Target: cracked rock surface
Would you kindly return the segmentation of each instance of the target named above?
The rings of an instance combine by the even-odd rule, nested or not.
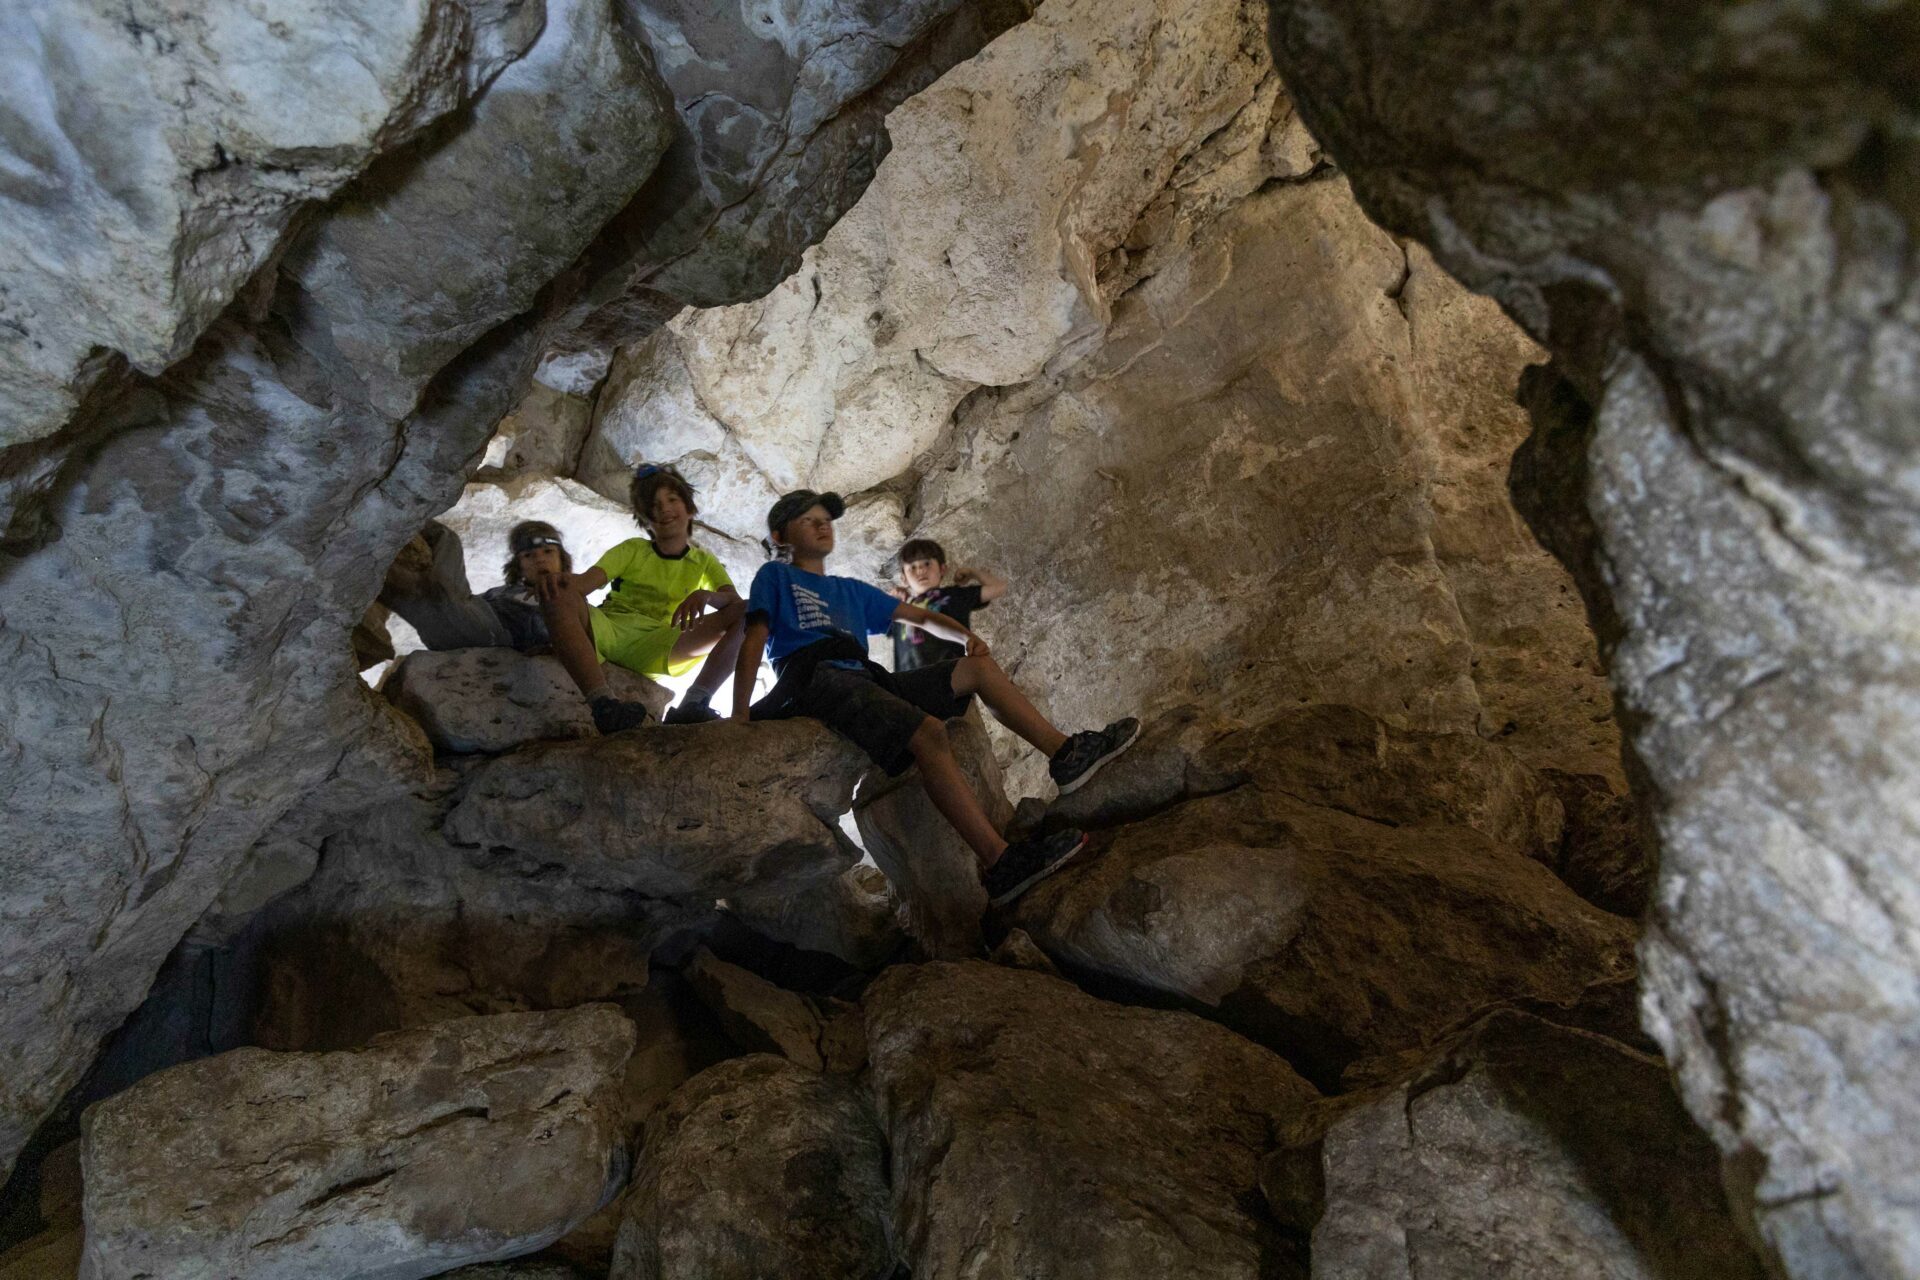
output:
[[[333,1280],[420,1277],[539,1249],[597,1208],[627,1176],[624,1133],[607,1099],[633,1049],[633,1026],[613,1007],[593,1006],[570,1011],[461,1019],[382,1038],[357,1051],[322,1055],[240,1050],[157,1074],[88,1112],[85,1128],[87,1246],[81,1274],[88,1279],[298,1277]]]

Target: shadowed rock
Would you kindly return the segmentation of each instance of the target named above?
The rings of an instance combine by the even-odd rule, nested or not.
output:
[[[1717,1153],[1684,1113],[1662,1062],[1600,1037],[1503,1011],[1455,1037],[1402,1085],[1328,1105],[1324,1140],[1273,1157],[1264,1180],[1284,1216],[1298,1215],[1311,1227],[1314,1276],[1438,1280],[1759,1280],[1765,1274],[1729,1212]]]
[[[1241,1280],[1301,1274],[1294,1248],[1256,1207],[1257,1169],[1275,1126],[1295,1120],[1318,1095],[1279,1058],[1222,1028],[1186,1015],[1103,1003],[1054,978],[977,961],[890,968],[868,990],[864,1003],[874,1092],[891,1149],[895,1235],[916,1280],[1133,1280],[1187,1275]]]
[[[625,1136],[610,1099],[633,1047],[633,1027],[615,1008],[592,1006],[573,1011],[463,1019],[379,1038],[359,1051],[330,1054],[279,1054],[247,1048],[161,1072],[89,1110],[83,1119],[86,1223],[85,1280],[124,1280],[163,1275],[172,1280],[246,1280],[250,1277],[406,1280],[537,1250],[592,1212],[625,1181]]]
[[[769,1055],[755,1055],[714,1066],[683,1086],[648,1126],[645,1148],[616,1247],[609,1280],[757,1280],[761,1277],[807,1277],[811,1280],[880,1280],[894,1269],[887,1225],[886,1152],[868,1102],[848,1085]]]
[[[862,780],[854,813],[863,844],[884,873],[901,905],[904,928],[928,957],[952,959],[974,956],[983,950],[979,923],[988,903],[976,855],[932,804],[914,768],[894,779],[872,768]],[[977,714],[946,722],[948,733],[961,769],[990,821],[1004,832],[1013,812],[1002,789],[1000,770]]]
[[[1118,829],[1097,855],[1046,880],[1021,898],[1010,916],[1056,961],[1078,971],[1216,1009],[1221,1019],[1282,1053],[1318,1082],[1331,1084],[1351,1059],[1416,1046],[1488,1003],[1518,996],[1570,1003],[1590,984],[1632,972],[1632,927],[1583,902],[1539,863],[1467,829],[1448,825],[1397,827],[1247,786],[1227,794],[1188,802],[1162,816]]]

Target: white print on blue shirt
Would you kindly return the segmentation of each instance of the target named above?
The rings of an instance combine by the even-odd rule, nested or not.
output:
[[[822,596],[796,582],[791,584],[791,588],[796,612],[796,624],[800,629],[809,630],[820,628],[832,629],[834,625],[830,605]]]

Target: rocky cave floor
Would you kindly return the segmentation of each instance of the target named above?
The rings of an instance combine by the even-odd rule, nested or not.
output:
[[[1133,1276],[1759,1276],[1726,1206],[1716,1153],[1683,1113],[1655,1047],[1637,1030],[1632,949],[1650,868],[1631,807],[1472,735],[1401,731],[1358,709],[1322,704],[1246,725],[1186,707],[1155,717],[1133,748],[1069,798],[1010,804],[986,734],[971,716],[950,728],[988,811],[1023,828],[1070,822],[1098,833],[1094,853],[1002,909],[987,910],[967,853],[909,775],[892,781],[814,722],[655,728],[595,737],[553,659],[484,649],[408,655],[387,684],[436,748],[431,777],[325,839],[317,865],[257,868],[300,887],[197,929],[62,1114],[44,1128],[7,1190],[0,1278],[75,1276],[105,1277],[348,1276],[642,1277]]]
[[[0,1193],[0,1280],[401,1280],[432,1275],[980,1280],[1200,1277],[1907,1280],[1920,1274],[1920,808],[1920,306],[1914,5],[1401,4],[1378,0],[212,0],[0,5]],[[931,536],[1015,584],[979,621],[999,660],[1063,727],[1140,715],[1147,731],[1126,757],[1064,801],[996,725],[951,726],[981,803],[1002,823],[1090,828],[1096,853],[997,912],[912,777],[888,782],[817,724],[717,725],[597,738],[554,663],[493,650],[421,653],[378,604],[386,572],[437,517],[485,588],[515,519],[551,519],[583,559],[634,533],[625,484],[636,461],[675,463],[700,495],[699,539],[744,583],[772,496],[802,486],[848,496],[833,570],[878,581],[904,537]]]

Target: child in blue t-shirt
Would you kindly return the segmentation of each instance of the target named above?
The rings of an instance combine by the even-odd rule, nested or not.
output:
[[[834,547],[833,521],[845,513],[840,495],[802,490],[783,496],[768,513],[769,545],[779,559],[760,568],[749,590],[746,631],[735,675],[735,721],[803,715],[819,719],[860,747],[892,776],[917,763],[929,798],[975,852],[991,901],[1005,903],[1076,856],[1088,843],[1085,834],[1069,829],[1008,844],[983,811],[955,759],[943,721],[962,714],[975,693],[1002,723],[1049,757],[1051,774],[1063,794],[1074,790],[1134,741],[1140,725],[1131,717],[1099,730],[1065,735],[1046,719],[993,660],[986,644],[960,622],[906,602],[864,582],[825,574],[824,560]],[[962,648],[965,656],[903,673],[889,672],[866,659],[866,637],[883,634],[896,622],[921,628]],[[774,665],[778,681],[762,703],[748,706],[763,649]]]

